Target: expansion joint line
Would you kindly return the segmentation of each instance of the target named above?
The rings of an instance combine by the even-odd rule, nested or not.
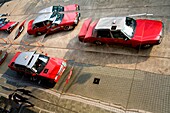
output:
[[[141,47],[141,43],[138,51],[137,58],[134,71],[132,81],[130,88],[130,90],[127,103],[126,105],[126,109],[128,109],[128,104],[130,100],[131,92],[132,94],[132,89],[134,81],[137,68],[138,58],[139,60],[139,55]],[[146,23],[145,25],[146,21],[145,20],[144,26],[142,32],[141,41],[143,38],[144,34],[144,30]]]

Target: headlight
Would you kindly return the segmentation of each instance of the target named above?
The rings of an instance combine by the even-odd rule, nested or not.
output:
[[[65,68],[67,65],[65,61],[63,61],[62,64]]]
[[[66,68],[67,65],[65,61],[63,61],[61,66],[60,67],[60,68],[57,75],[59,75],[63,72],[64,68]]]
[[[75,21],[74,19],[74,23],[77,24],[78,22],[77,18]]]

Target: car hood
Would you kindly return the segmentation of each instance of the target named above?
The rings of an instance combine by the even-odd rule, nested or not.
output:
[[[43,70],[40,74],[40,75],[50,79],[54,79],[58,73],[59,70],[62,64],[62,63],[64,60],[56,58],[50,58],[47,64]]]
[[[59,24],[72,23],[74,22],[74,19],[75,21],[78,15],[78,12],[68,12],[70,13],[65,13],[61,23]]]
[[[77,10],[78,6],[77,4],[74,4],[70,5],[64,6],[64,11],[72,11]]]
[[[33,29],[32,30],[32,25],[34,20],[30,20],[32,21],[29,21],[27,29],[27,31],[30,35],[31,34]]]
[[[0,29],[5,30],[6,30],[11,26],[17,22],[9,22],[2,27]]]
[[[151,20],[141,19],[136,20],[137,23],[135,33],[133,38],[131,39],[136,40],[144,41],[147,40],[153,40],[155,39],[160,35],[163,28],[162,22],[161,21]]]

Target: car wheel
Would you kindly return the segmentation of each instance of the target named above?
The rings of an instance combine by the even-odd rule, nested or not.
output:
[[[53,80],[49,80],[49,84],[53,85],[57,83]]]
[[[76,9],[77,11],[80,10],[80,6],[78,5]]]
[[[5,33],[6,31],[9,35],[11,32],[10,30],[5,30]]]
[[[74,29],[74,26],[64,26],[64,30],[68,31]]]
[[[78,22],[79,24],[79,19],[77,19],[77,22],[75,22],[74,26],[77,26]]]
[[[37,81],[38,79],[38,77],[36,76],[31,76],[30,79],[32,81]]]
[[[141,46],[143,48],[141,49],[146,49],[151,47],[153,45],[149,44],[146,44]]]
[[[101,45],[104,44],[100,41],[95,41],[94,43],[97,45]]]
[[[41,32],[37,32],[36,35],[39,36],[43,34]]]
[[[161,35],[159,41],[158,39],[158,44],[160,44],[162,42],[163,38]]]

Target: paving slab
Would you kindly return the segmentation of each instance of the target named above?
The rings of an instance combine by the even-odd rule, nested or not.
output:
[[[170,5],[170,1],[164,0],[159,1],[155,0],[149,0],[149,5],[152,6],[156,6],[163,5],[161,6],[166,5]]]
[[[170,103],[169,102],[170,94],[169,96],[170,90],[170,77],[168,76],[157,74],[152,73],[144,71],[135,71],[135,75],[133,83],[131,92],[130,97],[127,108],[130,109],[141,109],[149,112],[160,113],[168,113],[170,110],[170,108],[168,107]]]
[[[46,53],[50,56],[54,56],[58,58],[63,58],[67,60],[75,60],[73,61],[87,64],[91,64],[105,66],[116,67],[130,69],[135,69],[135,63],[137,62],[137,58],[136,56],[126,55],[122,55],[111,53],[106,53],[96,52],[80,51],[74,50],[62,49],[42,47],[41,51],[42,50],[45,54]],[[59,54],[56,54],[57,53]]]
[[[24,0],[20,0],[15,8],[11,13],[11,15],[23,15],[27,13],[27,10],[31,9],[30,8],[30,7],[35,8],[32,6],[34,6],[40,1],[38,0],[30,0],[26,1]]]
[[[157,0],[149,0],[139,1],[135,0],[131,1],[127,0],[70,0],[31,0],[27,1],[23,0],[13,0],[7,2],[0,7],[0,13],[10,13],[9,19],[21,22],[27,19],[25,26],[26,28],[18,39],[14,41],[13,39],[16,34],[15,34],[18,27],[10,34],[3,32],[0,33],[0,49],[9,52],[9,55],[5,61],[0,67],[0,83],[6,87],[1,86],[0,89],[4,96],[11,92],[10,88],[14,89],[21,87],[25,87],[31,90],[33,94],[40,98],[39,99],[29,98],[35,104],[35,108],[27,109],[27,112],[38,112],[42,113],[55,112],[70,112],[74,113],[79,112],[95,112],[112,112],[101,108],[101,106],[95,107],[89,104],[84,103],[62,98],[65,94],[82,96],[96,99],[97,102],[107,103],[107,105],[115,104],[124,108],[125,112],[146,112],[165,113],[169,113],[169,97],[170,87],[169,77],[170,73],[169,68],[170,45],[169,38],[170,32],[169,8],[170,4],[169,0],[155,1]],[[84,44],[79,42],[77,36],[85,19],[92,17],[93,21],[102,17],[111,16],[126,16],[132,14],[140,14],[142,13],[149,13],[154,14],[149,16],[144,15],[139,17],[133,17],[136,18],[143,18],[159,20],[163,21],[165,25],[164,28],[164,38],[161,44],[146,50],[136,50],[132,48],[118,45],[108,45],[98,46],[91,44]],[[43,54],[47,53],[49,56],[67,59],[69,66],[61,80],[51,88],[44,87],[35,83],[30,82],[27,77],[19,77],[15,72],[8,69],[7,65],[14,54],[18,51],[36,51]],[[66,32],[59,32],[44,38],[44,35],[38,37],[30,36],[26,33],[28,21],[35,18],[38,16],[37,12],[44,8],[55,4],[66,5],[72,4],[77,2],[80,6],[81,20],[74,30]],[[73,75],[67,85],[65,85],[65,81],[69,72],[69,69],[74,65]],[[93,84],[94,78],[99,78],[100,80],[99,84]],[[54,95],[51,95],[51,91]]]
[[[170,9],[169,5],[164,5],[166,6],[158,6],[154,7],[150,8],[152,7],[147,7],[147,10],[149,14],[154,14],[156,16],[160,16],[167,17],[165,16],[169,17],[170,15],[169,13],[168,13]],[[163,7],[163,8],[162,9],[162,7]],[[155,12],[156,12],[156,13],[155,14]]]
[[[136,69],[145,71],[154,73],[166,75],[170,75],[170,69],[169,71],[170,65],[169,67],[170,62],[169,58],[159,58],[155,57],[157,58],[153,57],[138,57],[138,62],[140,63],[137,63]]]
[[[125,107],[127,103],[126,99],[127,100],[131,85],[133,77],[134,71],[128,70],[124,70],[113,68],[102,67],[92,66],[83,66],[80,72],[75,76],[77,76],[76,80],[71,83],[72,84],[70,88],[69,88],[67,92],[83,96],[88,97],[99,100],[107,101],[107,102],[116,104],[117,105],[123,106]],[[99,78],[100,80],[99,84],[93,84],[94,78]],[[107,69],[107,73],[106,71]]]
[[[21,0],[10,0],[6,2],[0,7],[0,12],[1,14],[6,13],[10,14],[11,16],[11,14],[15,8],[16,8],[18,4]]]
[[[96,113],[94,112],[101,113],[115,113],[117,112],[113,112],[102,109],[97,107],[91,106],[90,105],[79,102],[73,101],[72,99],[72,101],[65,99],[60,99],[59,104],[60,105],[63,107],[65,107],[69,109],[71,109],[79,113],[88,113],[86,112],[92,113]]]

